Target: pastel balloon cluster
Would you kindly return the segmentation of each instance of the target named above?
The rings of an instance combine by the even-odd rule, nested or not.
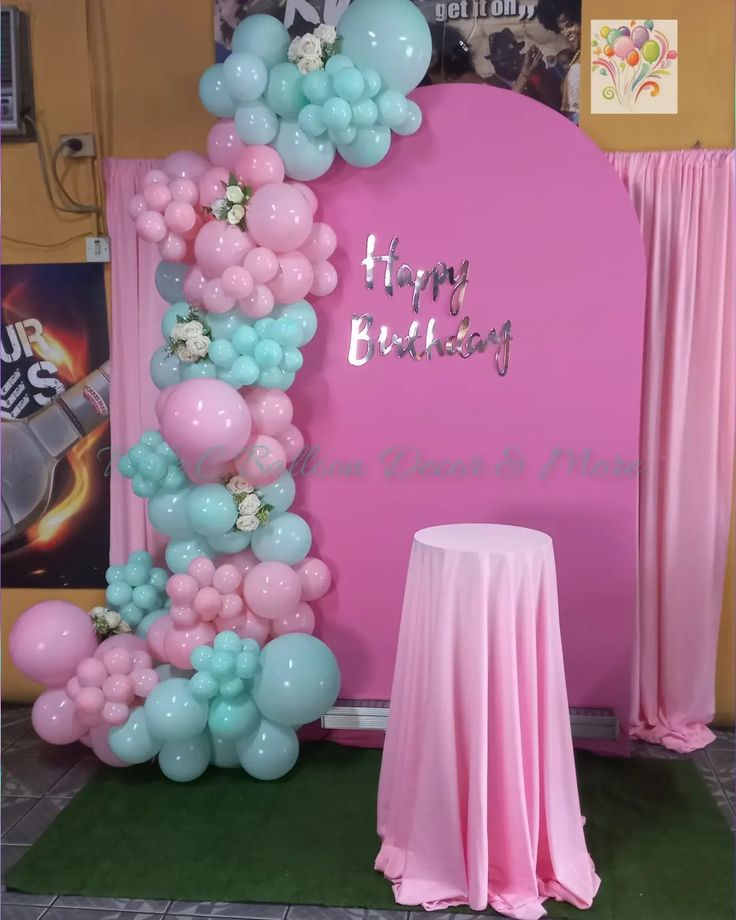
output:
[[[182,470],[179,459],[159,431],[146,431],[135,445],[120,458],[118,465],[119,472],[126,478],[131,479],[133,491],[138,497],[150,499],[161,490],[179,490],[188,480]]]
[[[326,58],[314,58],[305,66],[288,60],[290,40],[287,30],[279,20],[265,15],[250,15],[235,28],[230,58],[205,70],[199,83],[200,100],[208,111],[222,118],[233,118],[236,133],[246,144],[271,144],[281,156],[288,176],[300,180],[312,180],[324,174],[332,165],[336,151],[353,166],[370,167],[383,160],[391,144],[391,131],[404,135],[413,134],[421,125],[420,107],[405,97],[424,77],[431,58],[431,38],[426,19],[409,0],[354,0],[340,19],[335,53]]]
[[[146,616],[162,608],[166,597],[165,590],[168,574],[165,569],[153,566],[153,558],[148,551],[137,551],[130,554],[127,564],[123,566],[110,566],[106,572],[106,600],[132,628],[138,627]]]
[[[609,58],[617,58],[633,67],[641,64],[654,66],[661,62],[664,66],[669,66],[667,62],[676,59],[677,52],[668,48],[668,44],[663,34],[654,31],[654,23],[651,19],[630,27],[623,25],[617,27],[603,26],[600,30],[600,42],[596,39],[593,46],[594,54],[602,54]]]

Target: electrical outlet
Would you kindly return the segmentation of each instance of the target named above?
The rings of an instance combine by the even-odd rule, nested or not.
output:
[[[90,236],[86,238],[86,244],[87,262],[110,262],[110,257],[109,237],[98,237]]]
[[[81,150],[76,151],[71,150],[67,148],[64,149],[63,155],[70,158],[89,158],[95,156],[95,142],[93,134],[81,133],[65,134],[59,135],[59,143],[63,144],[67,141],[74,139],[78,139],[82,144]]]

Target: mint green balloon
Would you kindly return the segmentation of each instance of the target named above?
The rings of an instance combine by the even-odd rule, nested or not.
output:
[[[272,515],[266,524],[260,526],[253,532],[251,546],[258,561],[277,561],[294,566],[308,555],[312,541],[311,531],[305,520],[300,516],[288,511],[281,514]]]
[[[252,734],[258,726],[260,717],[257,709],[250,695],[244,694],[233,699],[215,698],[210,705],[209,718],[208,724],[211,732],[221,737],[235,740]]]
[[[283,357],[283,352],[281,347],[274,339],[262,339],[256,346],[252,357],[261,369],[278,367]]]
[[[181,321],[178,317],[187,315],[191,309],[188,303],[180,301],[167,308],[162,318],[161,327],[163,337],[168,340],[171,336],[174,326]]]
[[[106,582],[110,585],[112,582],[124,580],[124,576],[125,566],[115,565],[108,567],[105,574]]]
[[[331,140],[337,145],[352,143],[356,138],[358,129],[356,125],[351,124],[346,127],[340,128],[330,128],[328,133]]]
[[[315,105],[320,106],[329,98],[334,95],[334,91],[332,81],[328,73],[324,70],[316,70],[304,75],[302,82],[302,89],[307,99]]]
[[[391,144],[391,133],[389,127],[378,125],[358,128],[356,138],[352,143],[344,144],[338,144],[338,151],[343,158],[352,165],[362,167],[372,167],[381,161],[387,154]]]
[[[187,500],[187,515],[193,530],[202,536],[216,535],[223,535],[233,528],[238,516],[237,508],[231,494],[225,486],[217,483],[212,483],[193,487]]]
[[[308,103],[301,86],[302,76],[294,63],[284,62],[273,67],[269,74],[267,87],[265,93],[265,102],[275,113],[283,118],[296,118],[302,108]]]
[[[228,339],[216,339],[210,343],[208,351],[208,356],[214,365],[221,368],[230,368],[238,354],[232,342]]]
[[[284,348],[283,351],[284,352],[282,360],[281,367],[285,372],[292,374],[301,369],[303,365],[303,357],[298,349],[299,348]]]
[[[370,127],[374,125],[378,118],[378,108],[376,104],[372,99],[364,98],[352,104],[352,122],[357,127]]]
[[[223,64],[214,64],[205,70],[199,81],[199,94],[201,102],[207,111],[219,117],[232,117],[235,113],[237,104],[225,86]]]
[[[351,103],[357,102],[363,94],[365,89],[365,81],[363,76],[357,68],[353,67],[346,67],[340,69],[333,77],[333,84],[337,95]]]
[[[199,535],[193,534],[189,537],[170,541],[165,551],[165,558],[168,568],[175,574],[186,572],[190,562],[201,555],[213,559],[216,554],[207,540]]]
[[[160,390],[176,384],[180,382],[180,369],[181,363],[178,357],[168,354],[166,346],[161,346],[154,351],[149,366],[149,370],[151,378],[155,386]]]
[[[418,131],[422,123],[422,112],[418,105],[412,100],[407,100],[407,113],[403,121],[392,129],[397,134],[404,136],[412,135]]]
[[[270,144],[277,134],[279,123],[276,115],[272,108],[261,99],[253,102],[241,104],[236,110],[234,119],[236,131],[240,138],[246,143],[254,145]]]
[[[259,340],[259,335],[252,325],[242,325],[232,334],[232,343],[238,353],[242,355],[252,355],[254,349]]]
[[[182,538],[191,534],[192,530],[187,513],[187,500],[193,488],[189,486],[172,492],[160,491],[149,500],[147,506],[147,515],[150,522],[155,529],[166,536],[177,538]]]
[[[209,700],[214,698],[218,692],[218,682],[211,674],[204,672],[200,672],[193,675],[190,681],[191,692],[195,698],[202,700]],[[193,659],[192,664],[196,664]]]
[[[250,544],[252,532],[233,531],[220,536],[209,536],[208,541],[212,547],[217,553],[224,554],[232,554],[240,552],[247,548]]]
[[[290,41],[289,33],[284,25],[280,20],[273,16],[261,14],[248,15],[234,30],[231,45],[233,53],[247,53],[255,55],[262,59],[267,68],[271,68],[280,62],[286,60],[287,52]]]
[[[156,588],[149,584],[143,584],[133,588],[132,595],[133,603],[144,611],[150,612],[158,608],[162,599],[159,592]]]
[[[254,735],[235,743],[240,764],[247,773],[257,779],[264,780],[276,780],[290,771],[298,759],[299,744],[296,734],[292,728],[262,719]]]
[[[114,754],[121,760],[127,764],[142,764],[152,759],[159,751],[161,747],[161,741],[151,735],[148,729],[143,706],[132,710],[126,722],[119,726],[111,727],[109,733],[109,745]]]
[[[245,322],[245,318],[239,308],[236,308],[223,314],[202,314],[213,333],[214,339],[232,339],[235,333]]]
[[[258,380],[259,387],[270,389],[284,389],[285,375],[279,366],[276,367],[269,367],[262,370],[259,375]]]
[[[138,470],[144,477],[153,481],[159,481],[164,479],[169,467],[167,462],[164,457],[157,453],[149,453],[141,459],[138,465]]]
[[[217,767],[228,768],[240,767],[240,764],[237,753],[236,742],[230,739],[221,737],[217,735],[210,733],[211,749],[211,763]]]
[[[181,369],[181,376],[182,380],[202,379],[206,378],[211,379],[217,377],[217,368],[211,361],[205,359],[191,363],[182,362]]]
[[[405,96],[396,90],[389,89],[382,92],[376,97],[376,103],[378,110],[380,123],[390,128],[394,128],[403,122],[408,112],[407,100]]]
[[[285,392],[293,385],[295,378],[295,373],[289,372],[284,371],[283,374],[281,387]]]
[[[233,99],[237,102],[249,102],[254,101],[260,97],[266,88],[268,77],[268,71],[262,59],[254,54],[239,52],[230,54],[223,63],[223,78],[225,87]]]
[[[337,96],[333,96],[324,103],[321,110],[324,123],[329,129],[338,130],[347,128],[350,124],[352,117],[352,109],[348,101]]]
[[[310,181],[324,174],[330,167],[334,159],[335,151],[334,144],[327,137],[311,138],[301,129],[296,121],[284,119],[280,122],[273,146],[284,161],[286,173],[289,177],[301,181]]]
[[[148,729],[152,736],[163,741],[175,741],[189,738],[202,732],[207,724],[208,710],[206,703],[196,699],[191,691],[189,680],[182,678],[171,678],[156,685],[146,699],[143,707]]]
[[[286,471],[274,482],[259,489],[264,503],[273,506],[273,513],[282,513],[288,510],[294,500],[296,491],[296,487],[294,479],[290,472]]]
[[[302,332],[301,347],[309,343],[315,335],[317,328],[317,317],[315,312],[311,305],[305,300],[301,300],[292,304],[276,307],[273,312],[272,316],[276,319],[282,317],[286,317],[296,322],[300,327]]]
[[[375,70],[368,69],[361,71],[365,82],[365,93],[369,98],[373,98],[380,92],[382,85],[381,77]]]
[[[336,54],[329,58],[325,65],[325,71],[334,79],[335,75],[344,69],[353,68],[354,66],[353,61],[345,54]]]
[[[298,122],[299,126],[305,133],[311,137],[317,137],[325,133],[327,129],[324,119],[321,106],[310,103],[300,110],[298,117]]]
[[[246,355],[239,355],[234,362],[230,371],[234,381],[234,385],[238,388],[252,385],[257,380],[259,372],[259,365],[254,356]]]
[[[132,598],[132,587],[123,580],[114,582],[107,587],[106,592],[106,599],[109,604],[114,607],[121,607],[129,603]]]
[[[158,760],[160,769],[168,779],[178,782],[189,782],[195,780],[204,773],[209,765],[211,752],[209,734],[204,731],[193,737],[165,743],[161,748]]]

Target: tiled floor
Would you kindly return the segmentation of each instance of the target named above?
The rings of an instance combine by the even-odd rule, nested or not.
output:
[[[82,745],[55,747],[38,740],[31,727],[29,707],[5,707],[2,713],[2,764],[3,768],[1,857],[3,872],[17,861],[98,769],[98,762],[89,757],[89,750]],[[250,920],[419,920],[420,914],[407,916],[407,912],[258,904],[205,903],[43,896],[6,892],[2,887],[2,920],[154,920],[202,917],[243,918]],[[696,762],[730,827],[734,830],[734,791],[736,748],[733,732],[719,731],[717,740],[705,750],[687,756]],[[657,746],[636,743],[634,757],[678,757]],[[456,920],[456,915],[432,914],[433,920]]]

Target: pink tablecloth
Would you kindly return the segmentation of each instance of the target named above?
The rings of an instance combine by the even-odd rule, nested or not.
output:
[[[523,920],[544,917],[543,901],[550,896],[584,909],[590,906],[600,883],[586,848],[576,780],[558,617],[555,564],[551,537],[537,531],[499,525],[467,524],[428,528],[415,534],[408,573],[378,797],[378,831],[383,842],[375,867],[392,880],[397,903],[433,910],[462,904],[483,911],[489,904],[500,913]]]

